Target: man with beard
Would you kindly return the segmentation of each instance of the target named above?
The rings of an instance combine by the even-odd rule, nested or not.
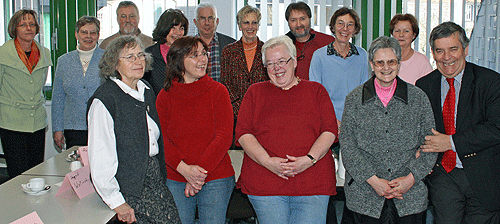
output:
[[[305,80],[309,80],[309,68],[313,53],[318,49],[334,41],[334,37],[326,34],[314,31],[311,27],[311,18],[312,16],[310,7],[305,2],[299,2],[295,3],[292,3],[286,8],[285,17],[288,23],[290,31],[286,35],[292,39],[296,47],[297,55],[297,64],[296,73],[298,77]]]
[[[139,11],[137,6],[131,1],[123,1],[118,4],[117,10],[117,19],[119,26],[119,32],[103,40],[99,47],[106,50],[106,46],[113,40],[123,35],[134,35],[138,37],[141,41],[145,49],[146,48],[154,44],[153,39],[150,37],[141,33],[140,29],[138,27],[140,17],[139,16]]]
[[[220,33],[216,32],[217,26],[219,22],[219,18],[217,16],[217,10],[213,4],[209,3],[202,3],[197,6],[196,11],[196,17],[193,21],[198,29],[198,34],[195,36],[199,36],[208,47],[209,53],[209,63],[207,67],[207,73],[214,81],[221,82],[220,75],[221,71],[220,64],[221,55],[223,48],[227,45],[236,41],[235,39]]]

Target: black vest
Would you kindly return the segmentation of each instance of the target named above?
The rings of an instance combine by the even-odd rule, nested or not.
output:
[[[120,186],[120,191],[123,193],[140,197],[143,189],[149,157],[149,139],[146,112],[153,119],[160,129],[160,123],[155,104],[156,97],[152,89],[145,89],[145,102],[139,101],[127,94],[112,80],[108,79],[96,90],[93,96],[89,99],[88,103],[87,114],[93,99],[97,98],[103,103],[113,119],[114,125],[114,131],[116,139],[116,148],[118,159],[118,168],[115,176]],[[167,176],[164,156],[163,139],[161,134],[158,142],[159,152],[155,157],[159,160],[161,174],[166,182]],[[148,82],[144,82],[147,86],[151,88]]]

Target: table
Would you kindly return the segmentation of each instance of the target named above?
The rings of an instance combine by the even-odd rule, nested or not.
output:
[[[102,200],[96,192],[85,197],[80,200],[76,195],[68,197],[54,197],[60,187],[55,185],[63,181],[65,173],[70,173],[69,164],[66,160],[68,154],[77,148],[76,147],[68,150],[50,159],[1,185],[0,186],[0,223],[9,223],[18,219],[34,211],[39,215],[41,219],[45,224],[68,223],[74,224],[101,223],[105,223],[111,219],[115,214]],[[36,196],[27,194],[23,192],[21,185],[29,182],[29,178],[40,177],[45,178],[46,183],[52,187],[50,191],[43,195]]]
[[[69,163],[66,159],[70,153],[79,148],[76,146],[60,153],[54,157],[51,158],[21,174],[24,175],[35,175],[56,176],[60,176],[64,177],[65,175],[71,171],[69,167]]]

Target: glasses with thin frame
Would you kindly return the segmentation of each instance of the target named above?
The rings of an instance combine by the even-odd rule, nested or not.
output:
[[[99,33],[95,30],[90,31],[81,29],[80,28],[79,33],[80,33],[84,35],[89,35],[90,33],[90,36],[97,36],[98,34]]]
[[[346,27],[349,30],[354,30],[355,26],[355,23],[351,22],[347,23],[343,21],[337,21],[336,24],[337,28],[341,29],[342,28]]]
[[[146,56],[146,54],[141,52],[136,55],[132,54],[126,55],[128,56],[120,57],[121,58],[122,58],[129,62],[135,62],[137,58],[138,59],[142,61],[143,60],[145,60]]]
[[[276,62],[269,62],[265,63],[265,65],[267,68],[268,69],[274,69],[277,65],[279,69],[280,68],[281,68],[288,64],[289,62],[292,58],[291,56],[288,60],[283,60],[285,59],[279,60]]]
[[[385,66],[386,64],[391,67],[396,66],[399,62],[399,61],[395,59],[392,59],[387,61],[379,60],[377,61],[373,61],[373,64],[377,67],[381,68]]]
[[[209,23],[210,21],[210,23],[215,21],[216,18],[212,16],[207,17],[209,18],[205,17],[198,17],[198,21],[203,22],[203,23],[207,21],[207,19]]]

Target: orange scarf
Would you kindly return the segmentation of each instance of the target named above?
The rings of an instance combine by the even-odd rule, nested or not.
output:
[[[34,41],[32,41],[31,48],[31,53],[29,59],[27,58],[26,54],[22,48],[21,47],[19,42],[17,38],[13,41],[15,42],[15,47],[19,57],[21,60],[25,65],[30,73],[30,75],[38,62],[40,57],[40,53]]]

